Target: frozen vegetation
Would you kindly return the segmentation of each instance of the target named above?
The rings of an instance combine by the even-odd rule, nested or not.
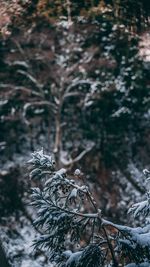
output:
[[[41,150],[33,153],[31,158],[28,162],[31,166],[30,179],[40,179],[43,183],[42,188],[32,188],[32,205],[36,207],[37,211],[37,217],[34,221],[35,226],[41,231],[41,235],[34,240],[34,246],[48,251],[49,255],[50,261],[57,263],[57,266],[72,266],[76,267],[91,266],[119,266],[119,260],[121,256],[123,263],[134,262],[128,266],[148,266],[150,255],[150,226],[148,220],[142,227],[131,227],[116,224],[104,219],[102,212],[89,190],[89,187],[78,181],[82,174],[78,169],[75,171],[74,176],[77,180],[67,177],[67,173],[65,169],[55,170],[55,161]],[[134,218],[141,216],[149,216],[149,191],[146,195],[146,200],[135,204],[129,209],[129,213],[133,214]],[[150,173],[146,168],[143,173],[148,181]],[[71,247],[73,251],[69,250]]]

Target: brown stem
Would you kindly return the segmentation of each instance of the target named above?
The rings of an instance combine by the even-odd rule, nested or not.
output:
[[[56,117],[56,126],[55,141],[54,148],[55,160],[58,166],[59,166],[60,154],[59,156],[60,152],[61,138],[61,127],[60,123],[61,119],[60,117],[60,114],[59,111]]]
[[[87,218],[91,219],[96,218],[98,218],[98,214],[96,213],[91,214],[93,213],[90,214],[88,212],[87,214],[78,212],[75,212],[71,210],[68,210],[59,206],[55,205],[52,201],[52,205],[58,209],[66,213],[69,213],[75,216],[78,216]],[[51,203],[45,199],[43,198],[44,201],[48,203],[47,204],[51,205]]]
[[[98,211],[98,209],[96,205],[96,202],[89,191],[87,191],[87,195],[94,208],[97,213]]]
[[[66,0],[67,11],[68,19],[68,26],[70,26],[72,22],[71,15],[71,4],[70,0]]]
[[[104,226],[102,226],[103,231],[106,238],[109,249],[111,254],[113,263],[113,267],[118,267],[118,263],[116,259],[113,247],[110,241],[106,230]]]

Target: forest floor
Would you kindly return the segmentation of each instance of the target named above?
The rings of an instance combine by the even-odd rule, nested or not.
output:
[[[15,216],[11,216],[3,219],[3,222],[0,227],[0,234],[3,244],[6,255],[9,260],[12,267],[52,267],[53,265],[49,263],[48,262],[48,257],[44,253],[39,250],[39,251],[33,249],[32,244],[33,241],[38,234],[34,228],[33,227],[30,221],[24,216],[22,212],[21,212],[18,220],[15,219]]]

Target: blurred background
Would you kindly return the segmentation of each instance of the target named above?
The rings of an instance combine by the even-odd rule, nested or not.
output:
[[[9,260],[14,267],[37,267],[50,266],[47,262],[47,256],[40,251],[31,251],[32,239],[38,234],[33,226],[34,212],[30,206],[30,188],[41,182],[35,180],[31,183],[28,177],[28,168],[26,163],[34,150],[39,150],[43,147],[45,152],[54,156],[57,168],[65,167],[71,175],[77,167],[84,173],[84,179],[89,186],[105,217],[110,219],[114,222],[133,225],[135,223],[127,214],[128,207],[144,195],[146,186],[142,170],[150,167],[149,157],[150,153],[150,27],[150,3],[146,0],[54,0],[1,0],[0,9],[0,153],[0,225],[1,241],[0,254],[2,253],[7,266]]]

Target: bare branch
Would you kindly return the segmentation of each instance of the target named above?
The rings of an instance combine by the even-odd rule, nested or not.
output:
[[[71,92],[63,95],[65,96],[63,98],[65,99],[69,97],[77,96],[81,96],[81,93],[77,92]]]
[[[48,101],[44,101],[44,100],[42,101],[34,102],[30,103],[26,103],[23,108],[23,116],[25,123],[29,125],[29,121],[26,119],[26,115],[27,111],[29,108],[35,106],[33,107],[48,106],[49,108],[53,108],[51,109],[52,111],[55,106],[54,104]]]
[[[79,80],[75,81],[67,87],[66,92],[67,93],[69,93],[71,89],[72,89],[77,86],[83,85],[87,85],[86,84],[90,86],[93,86],[91,85],[95,84],[95,86],[100,85],[100,82],[87,80]]]
[[[14,91],[21,91],[27,93],[29,95],[33,95],[37,96],[42,97],[42,95],[40,93],[33,90],[32,89],[21,86],[17,86],[10,84],[2,84],[4,83],[0,84],[0,88],[9,88],[14,90],[12,92],[12,90],[8,92],[8,95],[10,95],[14,93]]]
[[[31,74],[27,72],[22,70],[18,70],[17,73],[21,74],[28,78],[41,92],[42,87],[43,89],[43,84],[39,83],[36,78],[31,75]]]
[[[83,157],[93,149],[94,145],[93,143],[92,145],[88,147],[84,150],[77,156],[73,159],[68,159],[70,160],[65,159],[62,155],[60,159],[60,160],[62,164],[66,167],[69,167],[80,161]]]
[[[6,63],[10,66],[18,66],[25,67],[27,69],[30,67],[28,63],[24,61],[21,61],[17,60],[12,62],[8,61]]]

